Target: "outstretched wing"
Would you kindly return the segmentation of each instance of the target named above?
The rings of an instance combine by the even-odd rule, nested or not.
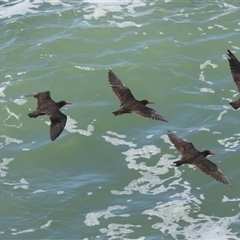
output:
[[[199,153],[199,152],[194,146],[192,143],[184,139],[177,136],[177,135],[170,131],[168,131],[168,136],[170,140],[181,154],[186,158],[187,158],[188,154],[190,156],[193,156]]]
[[[240,63],[233,53],[229,50],[227,50],[228,57],[229,57],[228,59],[230,67],[231,72],[235,83],[237,87],[239,92],[240,92]]]
[[[134,99],[135,101],[135,99],[130,90],[116,75],[111,71],[113,70],[109,70],[108,75],[108,79],[113,91],[118,99],[119,99],[121,106],[125,104],[125,103],[130,101]]]
[[[230,182],[229,182],[227,178],[223,173],[218,167],[216,164],[207,159],[204,159],[204,160],[196,162],[193,162],[193,164],[201,170],[208,175],[209,175],[214,178],[214,179],[223,183],[227,185],[228,185],[232,186]]]
[[[51,98],[50,93],[51,95],[50,91],[45,91],[43,92],[38,92],[26,95],[24,96],[29,97],[33,97],[37,99],[39,105],[40,104],[43,102],[50,101],[48,100],[53,101]]]
[[[150,118],[156,120],[168,122],[168,121],[155,110],[151,108],[147,107],[143,105],[140,105],[136,107],[132,110],[132,112],[140,115],[144,117]]]
[[[51,122],[50,129],[50,139],[53,141],[60,135],[64,128],[66,124],[67,118],[67,116],[60,111],[58,110],[54,111],[53,111],[50,117]]]

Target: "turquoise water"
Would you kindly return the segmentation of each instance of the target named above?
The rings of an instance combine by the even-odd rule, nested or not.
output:
[[[0,135],[1,149],[0,169],[1,215],[0,239],[136,239],[140,240],[177,239],[240,239],[239,209],[240,197],[239,186],[240,114],[229,106],[228,101],[238,98],[237,89],[232,79],[225,51],[229,49],[240,59],[240,38],[239,1],[157,1],[131,0],[119,1],[47,1],[28,0],[11,1],[5,0],[0,3],[0,44],[1,54],[0,85],[1,131]],[[167,130],[175,131],[178,135],[192,141],[198,150],[209,149],[217,154],[209,159],[218,165],[232,183],[233,188],[221,184],[194,167],[189,166],[175,167],[173,161],[180,158],[179,154],[166,137]],[[114,117],[111,112],[119,109],[119,103],[107,82],[107,72],[110,68],[130,88],[137,99],[148,99],[155,102],[153,106],[169,123],[156,121],[131,114]],[[49,136],[49,119],[45,116],[32,120],[26,115],[36,108],[36,99],[24,98],[25,93],[50,90],[55,101],[64,100],[75,102],[62,108],[68,117],[67,126],[56,141],[51,142]]]

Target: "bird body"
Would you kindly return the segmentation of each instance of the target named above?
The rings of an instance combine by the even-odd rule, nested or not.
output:
[[[209,175],[218,181],[219,181],[227,185],[228,185],[232,186],[225,175],[223,173],[218,167],[217,165],[206,158],[209,155],[214,155],[216,154],[208,150],[201,152],[196,149],[192,143],[184,139],[179,137],[175,134],[169,131],[168,132],[168,136],[170,140],[181,154],[183,155],[182,159],[174,162],[176,166],[180,166],[184,164],[192,164],[199,168],[202,171],[208,175]]]
[[[59,110],[59,109],[65,105],[68,104],[73,104],[70,102],[63,101],[57,102],[53,101],[50,95],[50,91],[47,91],[43,92],[39,92],[27,95],[24,96],[29,97],[35,97],[37,100],[37,109],[27,115],[31,118],[35,118],[42,115],[48,115],[50,119],[51,123],[50,128],[50,137],[53,142],[59,135],[60,135],[64,128],[66,124],[67,118],[68,117]]]
[[[227,50],[229,64],[232,76],[235,83],[237,87],[239,92],[240,92],[240,63],[238,59],[235,56],[230,50]],[[240,106],[240,99],[237,100],[229,103],[234,109],[238,109]]]
[[[130,89],[114,74],[112,70],[109,70],[108,75],[108,79],[113,91],[120,102],[120,107],[122,107],[118,110],[112,113],[116,116],[121,115],[127,113],[135,113],[140,115],[144,117],[147,117],[153,119],[167,122],[167,120],[162,117],[159,113],[153,109],[146,106],[148,104],[152,104],[155,102],[151,102],[147,100],[144,100],[140,101],[135,99]]]

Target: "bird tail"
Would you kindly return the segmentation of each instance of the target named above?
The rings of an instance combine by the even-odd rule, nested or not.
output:
[[[240,99],[237,100],[229,103],[232,107],[232,108],[237,109],[240,107]]]

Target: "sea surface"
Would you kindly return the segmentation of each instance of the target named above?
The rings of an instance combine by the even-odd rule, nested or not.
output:
[[[211,0],[206,1],[192,0],[113,0],[0,0],[0,125],[0,239],[79,239],[83,240],[98,239],[150,240],[169,239],[202,239],[231,240],[240,239],[240,111],[232,109],[228,102],[239,97],[237,88],[231,75],[226,53],[229,48],[240,60],[240,0]],[[198,150],[208,149],[218,154],[208,158],[218,165],[232,184],[232,188],[219,182],[192,166],[175,167],[173,162],[180,158],[180,154],[170,142],[167,136],[167,129],[192,142]],[[158,111],[169,123],[145,118],[135,114],[127,114],[115,117],[112,112],[118,110],[120,105],[109,84],[107,76],[109,68],[131,89],[137,99],[147,99],[156,103],[150,106]],[[32,120],[27,114],[36,109],[36,99],[23,97],[28,93],[50,90],[53,99],[70,101],[75,104],[63,106],[62,110],[68,117],[67,124],[61,135],[53,143],[49,136],[49,118],[45,115]]]

